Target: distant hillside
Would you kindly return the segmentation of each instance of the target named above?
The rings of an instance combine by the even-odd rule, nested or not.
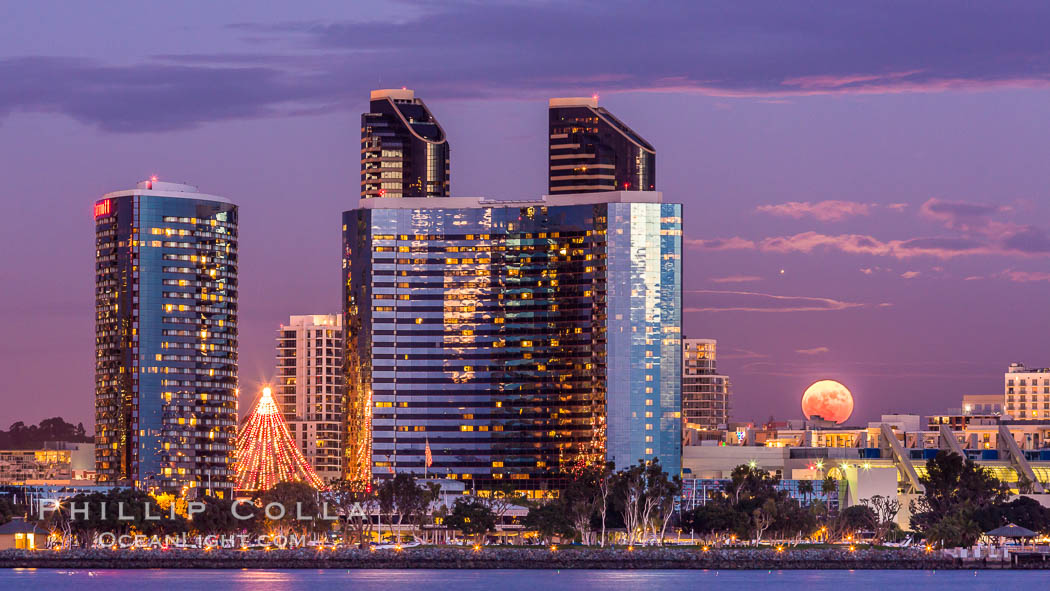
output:
[[[13,423],[7,431],[0,430],[0,449],[32,449],[43,448],[46,441],[92,442],[93,436],[86,434],[82,422],[75,425],[66,422],[59,417],[42,420],[40,424],[27,426],[21,421]]]

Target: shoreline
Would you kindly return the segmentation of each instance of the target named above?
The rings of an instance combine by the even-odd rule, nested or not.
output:
[[[0,551],[0,568],[147,569],[475,569],[479,570],[514,569],[676,570],[682,569],[731,570],[1013,570],[1050,569],[1050,561],[1018,565],[964,561],[938,553],[930,554],[915,550],[858,550],[854,552],[832,549],[772,550],[736,549],[701,551],[671,548],[619,549],[564,549],[488,547],[476,552],[471,549],[456,547],[374,551],[354,549],[329,550],[295,549],[264,551],[217,550],[134,550]]]

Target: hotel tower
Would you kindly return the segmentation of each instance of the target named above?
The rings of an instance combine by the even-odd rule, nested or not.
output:
[[[679,474],[681,442],[681,204],[666,203],[655,190],[557,194],[518,202],[478,198],[367,198],[343,216],[344,321],[347,376],[345,470],[350,479],[386,478],[401,472],[462,480],[479,492],[501,482],[532,496],[544,496],[564,485],[574,469],[611,460],[619,467],[657,458],[670,474]]]
[[[143,487],[152,490],[230,497],[237,414],[237,270],[238,208],[226,198],[204,194],[191,185],[146,180],[132,189],[106,194],[93,205],[96,231],[96,468],[99,484]]]

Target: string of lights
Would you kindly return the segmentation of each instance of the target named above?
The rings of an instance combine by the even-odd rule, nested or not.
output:
[[[281,481],[304,482],[318,489],[324,489],[323,483],[297,447],[290,435],[283,417],[272,397],[271,388],[265,387],[252,413],[238,434],[236,473],[238,489],[248,491],[268,490]]]

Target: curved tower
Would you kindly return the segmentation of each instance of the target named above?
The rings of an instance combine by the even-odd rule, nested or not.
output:
[[[152,180],[139,182],[134,189],[109,193],[94,203],[96,242],[96,465],[99,484],[142,487],[146,489],[225,496],[232,492],[232,465],[237,414],[238,208],[226,198],[200,193],[195,186]]]
[[[385,89],[372,91],[369,112],[362,114],[361,167],[361,197],[449,197],[449,147],[444,131],[422,101],[414,96],[414,91],[406,89]]]
[[[655,148],[607,110],[597,105],[597,98],[579,98],[552,98],[549,102],[549,194],[584,193],[607,191],[655,191]]]

